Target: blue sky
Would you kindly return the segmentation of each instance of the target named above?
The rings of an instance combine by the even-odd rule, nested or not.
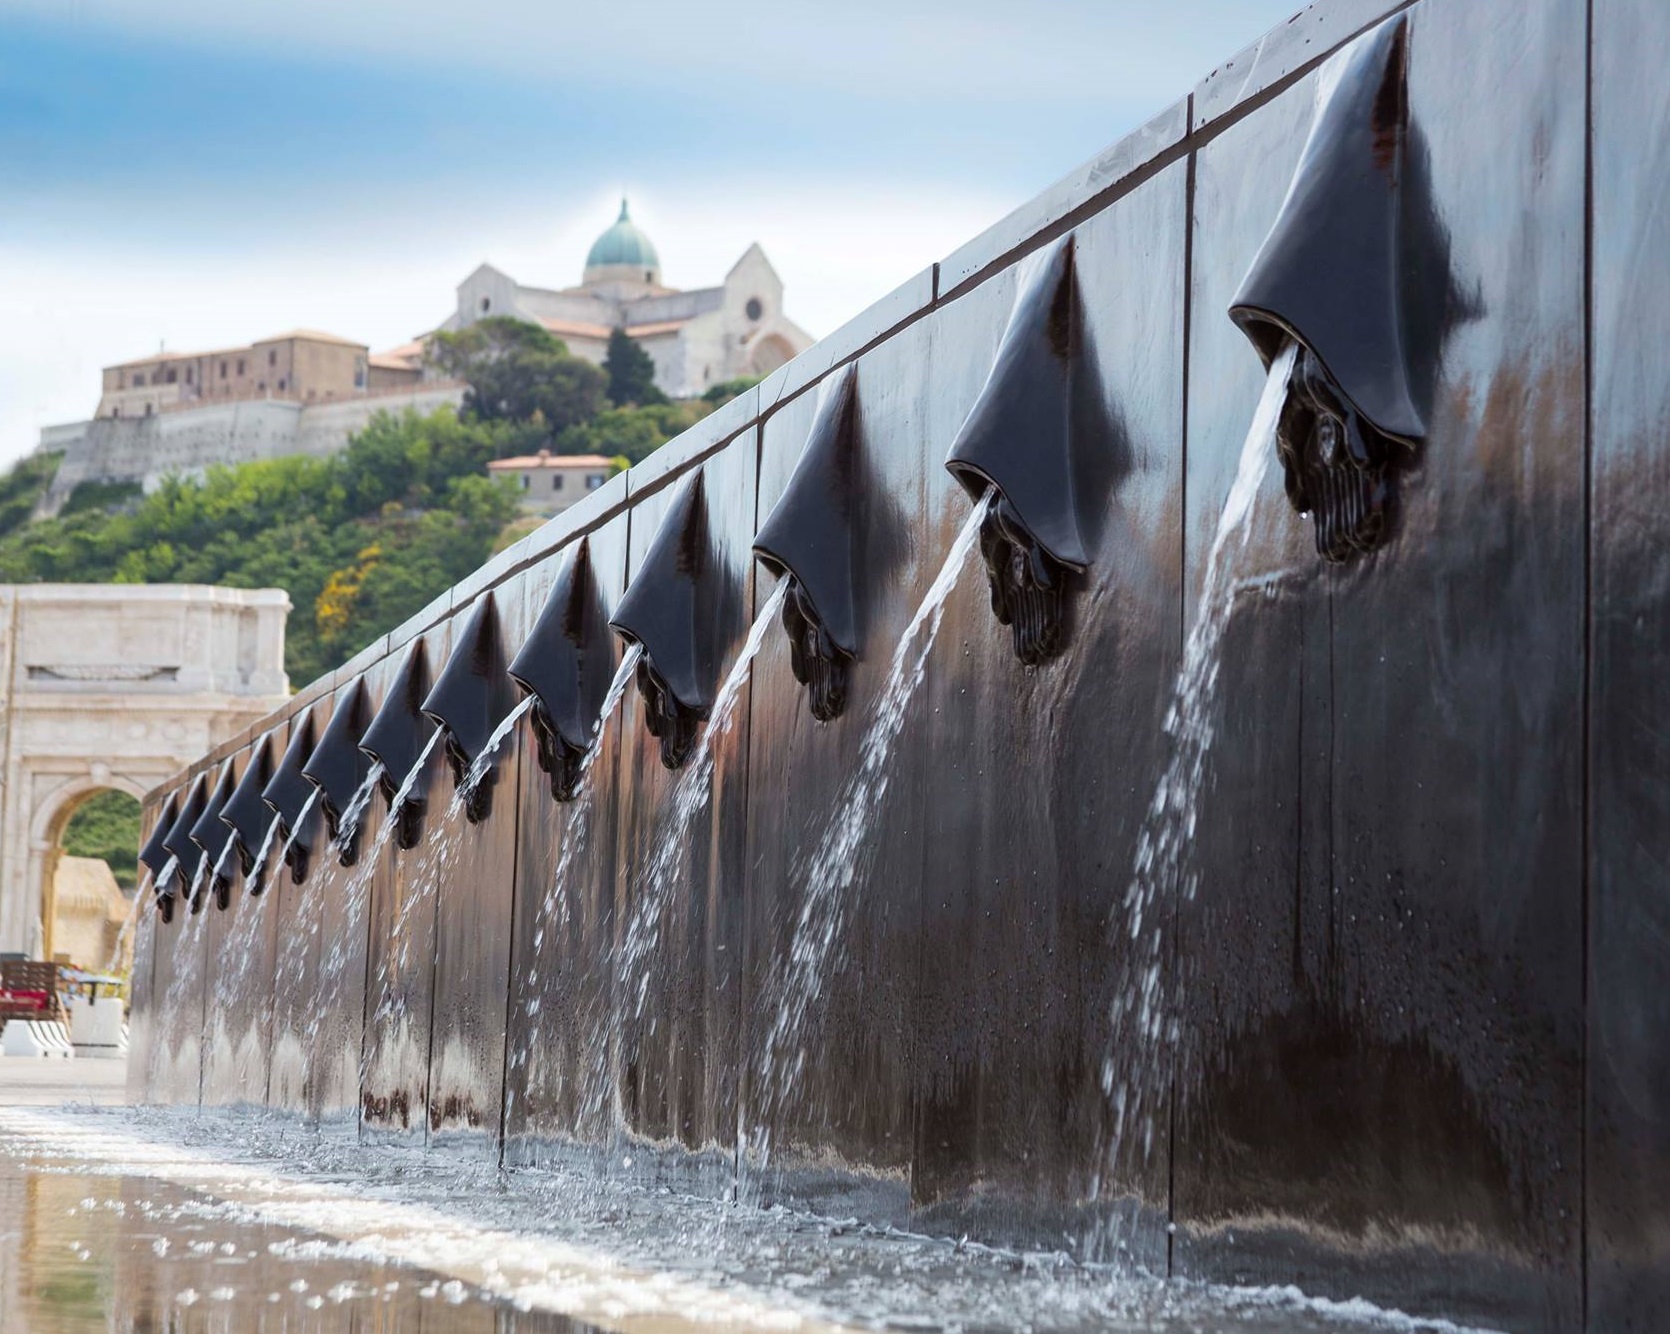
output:
[[[821,335],[1182,94],[1214,64],[1287,16],[1296,0],[1036,0],[1026,5],[957,0],[574,5],[555,0],[146,0],[0,0],[0,461],[31,449],[40,424],[84,417],[96,400],[98,366],[155,350],[241,343],[293,326],[319,327],[387,347],[433,326],[451,309],[453,286],[483,258],[534,284],[567,286],[622,190],[661,251],[667,281],[680,287],[714,283],[751,240],[760,241],[785,278],[789,314]]]

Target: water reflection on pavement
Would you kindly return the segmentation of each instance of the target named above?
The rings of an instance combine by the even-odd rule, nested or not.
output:
[[[323,1239],[284,1226],[232,1222],[194,1193],[152,1178],[78,1173],[65,1165],[0,1156],[0,1334],[80,1334],[152,1331],[294,1332],[393,1331],[456,1334],[581,1330],[591,1328],[556,1315],[520,1312],[442,1276],[347,1254]]]

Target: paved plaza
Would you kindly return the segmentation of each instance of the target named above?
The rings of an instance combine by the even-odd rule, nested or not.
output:
[[[125,1103],[126,1059],[51,1058],[0,1056],[0,1106],[51,1106],[61,1104],[98,1105],[117,1105]]]

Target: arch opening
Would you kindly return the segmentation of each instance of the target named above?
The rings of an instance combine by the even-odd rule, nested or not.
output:
[[[792,345],[781,335],[773,333],[759,339],[750,352],[749,363],[751,373],[760,376],[769,374],[788,362],[795,354]]]
[[[140,828],[140,803],[132,792],[113,786],[90,786],[69,796],[54,812],[48,826],[41,888],[41,958],[94,973],[111,969],[124,977],[131,966],[132,932],[124,929],[130,918],[137,893],[140,871],[137,862]]]

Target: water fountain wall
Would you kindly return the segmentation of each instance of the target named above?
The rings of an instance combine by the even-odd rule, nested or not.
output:
[[[1099,1249],[1127,1248],[1148,1264],[1164,1263],[1170,1091],[1159,1082],[1128,1098],[1127,1133],[1114,1137],[1113,1100],[1103,1090],[1103,1059],[1138,1062],[1128,1026],[1110,1028],[1109,1002],[1155,962],[1169,968],[1168,902],[1159,902],[1133,941],[1124,904],[1152,785],[1166,758],[1165,720],[1182,632],[1177,593],[1181,496],[1182,265],[1187,212],[1187,167],[1177,163],[1077,230],[1076,264],[1083,346],[1057,391],[1079,473],[1087,592],[1066,597],[1066,655],[1044,670],[1019,669],[1012,636],[994,624],[985,569],[972,569],[954,590],[919,709],[926,725],[902,777],[925,792],[922,937],[945,945],[923,958],[917,1008],[918,1203],[946,1213],[946,1226],[976,1226],[1016,1240],[1036,1238],[1040,1218],[1071,1235],[1089,1235],[1093,1216],[1110,1220]],[[988,283],[982,318],[956,321],[958,380],[941,372],[928,431],[936,441],[953,435],[980,385],[974,376],[1031,274],[1010,289]],[[953,475],[933,470],[926,503],[946,538],[967,512],[967,497]]]
[[[1246,573],[1295,572],[1236,610],[1223,657],[1226,720],[1199,815],[1201,867],[1243,867],[1235,893],[1204,888],[1184,910],[1179,955],[1191,970],[1174,1202],[1179,1268],[1191,1273],[1302,1274],[1316,1233],[1386,1238],[1361,1257],[1362,1284],[1393,1254],[1408,1256],[1463,1314],[1517,1309],[1525,1321],[1568,1327],[1580,1316],[1581,1161],[1583,960],[1582,781],[1584,595],[1583,312],[1584,27],[1581,6],[1412,10],[1409,90],[1443,251],[1434,261],[1451,274],[1417,483],[1404,486],[1398,539],[1371,566],[1324,570],[1280,505],[1272,468]],[[1227,223],[1198,235],[1192,266],[1197,309],[1219,310],[1233,297],[1299,145],[1313,92],[1308,79],[1201,151],[1197,186]],[[1189,563],[1195,570],[1234,463],[1230,443],[1259,369],[1235,367],[1222,320],[1196,321],[1190,368]],[[1469,121],[1459,88],[1466,82],[1495,89],[1490,127]],[[1296,1200],[1326,1201],[1303,1229]],[[1269,164],[1269,177],[1245,171],[1252,156]]]
[[[328,1056],[311,1041],[321,1002],[318,992],[320,943],[335,924],[338,895],[333,892],[339,871],[315,788],[300,774],[330,719],[334,692],[328,688],[292,719],[288,747],[267,793],[287,792],[273,858],[264,895],[281,924],[276,941],[271,1001],[272,1011],[267,1106],[308,1116],[316,1065]]]
[[[446,817],[452,794],[443,749],[437,742],[421,753],[418,785],[426,794],[422,835],[417,847],[402,852],[391,838],[379,854],[384,863],[373,883],[368,941],[361,1097],[361,1134],[422,1145],[428,1121],[429,1068],[437,897],[434,867],[450,846],[455,824]],[[394,632],[403,642],[422,634],[426,659],[434,669],[445,662],[451,645],[450,624],[443,620],[427,629]]]
[[[528,715],[505,738],[491,812],[474,825],[451,808],[456,778],[436,745],[418,845],[378,839],[385,793],[362,834],[364,906],[320,843],[302,886],[276,871],[263,897],[143,922],[134,991],[134,1094],[164,1101],[248,1101],[249,1074],[229,1072],[218,1013],[272,1014],[271,1038],[256,1036],[271,1105],[380,1135],[533,1163],[576,1154],[615,1170],[939,1232],[1137,1260],[1176,1276],[1284,1283],[1507,1328],[1653,1328],[1670,1232],[1670,967],[1664,960],[1667,772],[1656,726],[1670,665],[1661,491],[1670,480],[1662,257],[1670,238],[1656,194],[1670,110],[1654,61],[1670,23],[1614,0],[1576,0],[1324,0],[1203,81],[1190,97],[487,566],[273,720],[324,732],[334,694],[361,678],[375,708],[419,637],[436,673],[490,592],[503,657],[515,655],[580,538],[607,615],[643,570],[662,519],[698,469],[713,593],[702,604],[721,679],[755,641],[727,725],[703,725],[682,767],[669,769],[629,685],[571,802],[555,801]],[[1398,181],[1399,315],[1422,435],[1406,453],[1385,545],[1330,564],[1287,498],[1273,434],[1290,361],[1250,342],[1228,313],[1283,215],[1338,49],[1394,11],[1405,17],[1407,118],[1388,92],[1388,136],[1360,141]],[[1070,448],[1082,550],[1060,655],[1028,669],[994,611],[974,531],[977,499],[943,465],[983,394],[1008,394],[994,368],[1021,299],[1071,235],[1070,337],[1048,415]],[[752,544],[843,375],[854,397],[850,565],[861,632],[839,715],[816,721]],[[257,729],[151,795],[147,830],[230,755],[242,767]],[[273,957],[229,972],[224,954],[249,909],[266,918]],[[1363,246],[1363,300],[1383,300],[1385,247]],[[324,968],[310,923],[348,948]]]
[[[1670,217],[1658,191],[1670,174],[1670,90],[1657,57],[1670,41],[1670,10],[1596,0],[1594,62],[1592,386],[1588,422],[1592,433],[1589,706],[1586,870],[1590,896],[1587,951],[1585,1210],[1588,1223],[1588,1312],[1593,1328],[1646,1329],[1670,1304],[1670,1061],[1670,950],[1670,894],[1666,894],[1666,830],[1670,828],[1670,754],[1655,723],[1670,706],[1670,578],[1664,565],[1670,529],[1663,497],[1670,493],[1670,383],[1660,349],[1670,334],[1670,300],[1660,256],[1670,252]]]
[[[279,915],[265,910],[260,895],[251,896],[240,848],[247,848],[251,861],[257,855],[274,816],[262,805],[265,820],[255,816],[236,833],[229,824],[226,831],[236,845],[225,857],[224,870],[228,878],[226,909],[216,911],[207,928],[202,1104],[253,1108],[265,1104],[270,1034],[270,1001]],[[228,809],[233,815],[245,814],[238,792],[248,793],[270,775],[271,741],[263,741],[237,759],[238,786]]]
[[[450,765],[430,789],[434,828],[427,840],[436,853],[431,873],[436,882],[433,1012],[428,1067],[428,1134],[431,1142],[457,1140],[496,1155],[502,1117],[506,1012],[509,993],[518,814],[515,800],[522,757],[521,736],[514,730],[498,744],[493,761],[491,818],[472,823],[460,807],[457,775]],[[519,643],[525,627],[520,576],[479,597],[461,624],[452,659],[469,653],[480,671],[477,690],[496,700],[482,717],[500,723],[516,696],[507,674],[508,644]],[[495,728],[485,728],[467,747],[472,762],[491,740]],[[484,597],[495,599],[495,611],[482,614]]]
[[[590,1077],[587,1098],[614,1102],[622,1129],[645,1145],[639,1160],[649,1164],[653,1147],[688,1151],[723,1176],[731,1169],[738,1120],[737,1040],[741,1014],[742,912],[745,869],[747,701],[721,736],[715,733],[716,713],[697,732],[692,755],[678,771],[665,767],[661,742],[648,729],[644,694],[635,685],[622,701],[614,923],[615,1003],[610,1071]],[[755,432],[747,429],[702,465],[706,561],[695,602],[697,643],[711,646],[717,674],[708,689],[713,700],[750,624],[757,453]],[[648,466],[637,480],[646,493],[630,508],[628,522],[628,587],[652,549],[664,516],[680,497],[676,486],[647,491],[661,481]],[[700,782],[710,764],[710,786],[697,800],[681,802],[680,791]]]
[[[189,842],[188,831],[202,813],[217,773],[213,767],[194,778],[162,843],[173,865],[159,883],[159,906],[165,904],[178,930],[170,933],[153,966],[157,1028],[150,1052],[152,1086],[163,1101],[195,1103],[199,1095],[204,988],[205,941],[209,919],[190,911],[187,900],[203,861],[201,850]]]
[[[306,1018],[306,1047],[309,1053],[308,1112],[320,1124],[356,1126],[360,1104],[360,1068],[365,1008],[365,985],[370,913],[374,886],[389,863],[375,854],[386,815],[380,796],[358,790],[369,779],[370,758],[361,754],[362,764],[353,767],[354,785],[342,784],[350,796],[337,798],[339,812],[357,800],[362,807],[352,841],[353,863],[344,866],[341,839],[322,854],[310,881],[317,880],[318,921],[311,989],[314,1010]],[[386,657],[362,671],[338,673],[339,686],[333,702],[333,724],[345,705],[351,711],[350,742],[357,747],[400,661]],[[330,736],[322,736],[321,750]]]
[[[519,831],[515,891],[515,948],[510,972],[504,1150],[510,1162],[553,1162],[578,1144],[596,1150],[612,1142],[615,1101],[607,1095],[616,1069],[613,969],[615,932],[617,777],[623,741],[624,694],[604,725],[574,801],[554,802],[549,778],[533,760],[532,720],[522,723],[522,760],[516,794]],[[614,609],[626,584],[629,518],[621,508],[626,490],[623,478],[612,483],[592,502],[617,513],[587,534],[588,567],[605,615]],[[526,572],[523,615],[528,625],[542,611],[561,568],[573,555],[571,546]],[[619,660],[616,637],[609,631],[594,647],[612,676]]]

